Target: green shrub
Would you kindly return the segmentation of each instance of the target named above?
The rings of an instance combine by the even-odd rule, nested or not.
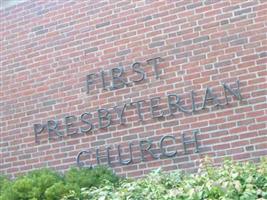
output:
[[[1,192],[3,185],[8,181],[7,177],[0,175],[0,192]]]
[[[61,198],[69,193],[69,191],[76,191],[77,194],[81,193],[80,192],[80,188],[76,188],[72,186],[72,185],[68,183],[66,184],[63,182],[58,182],[54,184],[46,190],[44,196],[46,197],[43,199],[48,200],[57,200]]]
[[[155,171],[145,178],[137,180],[124,180],[120,182],[119,186],[107,182],[103,187],[94,187],[82,190],[82,199],[99,200],[107,200],[111,199],[118,200],[187,200],[262,200],[267,199],[267,162],[263,161],[257,165],[250,163],[237,163],[227,160],[222,167],[213,167],[209,161],[205,161],[197,174],[186,175],[176,172],[168,173],[163,173],[159,170]],[[64,200],[68,199],[66,196]]]
[[[115,175],[112,171],[104,167],[100,166],[92,169],[84,168],[73,168],[68,171],[65,175],[65,182],[73,188],[69,189],[68,195],[64,197],[69,196],[67,199],[71,200],[76,198],[80,199],[84,199],[81,195],[81,188],[85,188],[98,187],[104,185],[107,181],[111,184],[115,184],[119,182],[119,177]]]
[[[33,172],[31,172],[26,175],[20,177],[15,180],[7,182],[3,185],[0,197],[5,200],[35,200],[44,199],[44,194],[47,188],[51,187],[54,184],[61,179],[62,179],[58,174],[50,170],[46,169],[41,169],[43,170],[37,170]]]
[[[107,168],[99,166],[92,169],[84,168],[73,168],[68,171],[65,175],[65,181],[70,184],[75,185],[80,188],[89,188],[93,186],[97,187],[103,184],[107,181],[111,183],[115,183],[119,181],[119,180],[118,176],[115,176],[112,171],[107,169]]]
[[[71,193],[75,194],[75,198],[81,199],[81,188],[89,188],[94,186],[97,187],[106,182],[104,181],[108,181],[112,183],[118,182],[119,178],[115,175],[109,170],[105,168],[101,167],[97,168],[91,169],[78,169],[74,168],[69,170],[64,176],[58,173],[48,169],[37,170],[29,173],[14,180],[9,180],[3,177],[0,178],[0,200],[58,200]]]
[[[227,160],[222,167],[213,167],[211,162],[207,160],[201,166],[198,173],[189,175],[176,172],[168,173],[164,173],[160,170],[156,170],[145,178],[136,180],[130,179],[121,179],[116,176],[109,170],[103,167],[99,167],[92,169],[82,169],[72,168],[63,175],[47,169],[44,169],[31,172],[14,180],[9,180],[4,177],[0,177],[0,200],[96,200],[184,200],[262,200],[267,199],[267,162],[263,160],[260,164],[246,163],[237,163]]]

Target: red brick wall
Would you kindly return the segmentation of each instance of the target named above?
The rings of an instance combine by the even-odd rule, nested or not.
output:
[[[92,149],[99,148],[101,155],[105,155],[105,147],[110,146],[111,167],[119,174],[129,176],[141,176],[160,166],[166,170],[180,169],[197,170],[200,158],[208,155],[218,164],[223,158],[230,157],[236,160],[252,160],[257,161],[262,157],[267,155],[267,106],[266,101],[267,89],[267,1],[263,0],[242,1],[238,0],[183,0],[175,1],[131,0],[95,1],[31,0],[0,11],[1,81],[0,162],[0,172],[6,174],[16,174],[38,168],[47,167],[64,170],[75,164],[77,154],[81,151],[91,149],[93,154],[90,156],[83,154],[80,159],[87,164],[96,164],[95,153]],[[104,69],[107,83],[111,81],[110,69],[121,66],[125,71],[122,77],[127,81],[136,80],[142,76],[131,69],[134,62],[140,62],[146,74],[146,79],[115,90],[103,90],[99,76],[100,71]],[[213,94],[217,96],[222,106],[216,107],[214,101],[208,101],[205,109],[191,113],[177,111],[170,116],[167,101],[167,94],[177,94],[181,99],[180,105],[187,110],[193,109],[190,93],[194,89],[197,109],[202,107],[207,86],[212,88]],[[175,157],[154,159],[149,152],[144,152],[144,161],[141,162],[140,141],[150,139],[154,141],[151,150],[157,157],[160,153],[159,140],[166,135],[174,136],[176,141],[169,140],[163,143],[165,150],[170,153],[177,150]],[[69,126],[72,132],[81,127],[88,128],[88,124],[82,123],[79,117],[85,112],[91,112],[94,129],[90,132],[67,135],[64,124],[64,117],[72,114],[78,119]],[[49,141],[46,125],[35,141],[34,124],[45,124],[50,120],[58,120],[61,133],[66,133],[61,138],[51,132]],[[108,128],[98,128],[97,111],[100,107],[109,109],[112,122]],[[238,100],[234,95],[228,94],[229,104],[225,105],[225,101],[222,84],[226,83],[236,92],[238,79],[240,83],[240,90],[243,100]],[[133,162],[124,166],[118,163],[117,145],[121,145],[124,160],[129,156],[128,142],[132,142]],[[187,154],[183,150],[182,134],[186,134],[186,141],[192,139],[194,130],[199,130],[197,136],[199,152],[195,152],[196,144],[187,145]],[[153,119],[151,115],[150,99],[154,97],[161,97],[159,107],[154,107],[158,116],[162,110],[165,116]],[[112,107],[122,105],[127,102],[124,119],[125,124],[121,126],[117,115]],[[139,120],[136,108],[128,103],[140,100],[146,100],[142,107],[143,121]],[[158,64],[159,78],[155,78],[153,66],[146,61],[158,57],[162,58]],[[90,88],[89,95],[86,91],[86,76],[91,73],[97,73]],[[107,164],[106,160],[101,159],[101,164]]]

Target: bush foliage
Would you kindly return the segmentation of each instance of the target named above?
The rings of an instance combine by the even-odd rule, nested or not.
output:
[[[46,169],[35,171],[11,181],[3,177],[0,177],[0,200],[152,200],[218,200],[262,200],[267,199],[267,162],[263,160],[260,164],[246,163],[235,163],[228,160],[220,167],[213,167],[211,162],[207,160],[201,165],[199,172],[195,174],[186,174],[178,172],[164,173],[160,170],[156,170],[146,177],[138,180],[117,178],[109,169],[101,167],[90,169],[78,169],[74,168],[62,175]]]
[[[131,180],[127,179],[120,182],[119,186],[108,182],[104,185],[100,187],[92,187],[89,189],[84,189],[82,192],[82,199],[91,200],[174,200],[262,200],[267,199],[267,162],[263,160],[260,164],[256,165],[252,163],[235,163],[229,160],[224,163],[222,167],[213,167],[211,162],[207,160],[202,165],[198,173],[189,175],[177,172],[168,173],[164,173],[159,170],[155,171],[145,178],[137,180]],[[63,198],[62,200],[68,200],[75,199],[75,193],[73,192]]]
[[[9,180],[3,177],[0,177],[0,200],[58,200],[71,193],[69,192],[71,191],[75,193],[75,197],[81,199],[81,188],[85,188],[98,187],[108,181],[111,184],[116,184],[120,179],[111,171],[103,167],[96,167],[98,168],[91,169],[85,168],[81,169],[73,168],[68,171],[64,175],[48,169],[43,169],[34,171],[29,173],[14,180]]]

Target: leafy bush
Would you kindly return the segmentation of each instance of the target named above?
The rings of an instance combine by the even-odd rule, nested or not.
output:
[[[99,186],[107,180],[111,183],[115,184],[115,182],[118,182],[119,178],[113,174],[110,170],[102,167],[98,167],[93,169],[81,169],[71,168],[64,176],[58,173],[48,169],[43,169],[34,171],[29,173],[14,180],[9,180],[3,177],[0,177],[0,200],[58,200],[69,194],[71,190],[74,192],[76,197],[80,199],[83,198],[80,196],[82,187],[86,188],[95,187]]]
[[[4,176],[0,175],[0,190],[1,192],[3,185],[9,180]]]
[[[113,183],[117,183],[119,180],[119,178],[113,174],[113,172],[105,168],[100,166],[101,167],[97,167],[93,169],[95,170],[88,170],[87,168],[83,168],[77,169],[79,168],[73,168],[68,171],[65,175],[65,181],[70,184],[77,186],[75,187],[84,188],[89,188],[93,186],[97,187],[103,184],[107,181]]]
[[[108,182],[102,187],[92,187],[89,189],[82,190],[82,199],[99,200],[147,200],[212,200],[262,200],[267,199],[267,162],[263,161],[258,165],[250,163],[240,163],[238,164],[231,161],[225,161],[224,165],[219,168],[213,167],[211,163],[206,160],[202,165],[198,173],[197,174],[187,175],[176,172],[174,172],[167,174],[157,170],[152,173],[147,178],[136,180],[124,180],[120,182],[119,186]],[[70,200],[75,197],[75,193],[73,191],[70,196],[66,196],[61,200]],[[77,195],[75,199],[79,199]]]
[[[247,163],[237,163],[227,160],[222,167],[214,167],[210,161],[206,160],[201,166],[198,174],[185,174],[178,172],[164,173],[160,170],[156,170],[145,178],[136,180],[130,179],[121,179],[114,175],[111,171],[101,167],[90,169],[71,169],[63,175],[47,169],[39,170],[32,172],[11,181],[4,177],[0,177],[0,200],[96,200],[189,200],[262,200],[267,199],[267,161],[263,161],[259,164]]]

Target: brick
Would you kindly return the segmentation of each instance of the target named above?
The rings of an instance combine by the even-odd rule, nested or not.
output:
[[[259,56],[260,58],[267,57],[267,52],[261,52],[263,53],[259,53]]]
[[[203,3],[201,2],[196,3],[190,4],[186,6],[186,9],[194,9],[203,5]]]
[[[189,45],[190,45],[194,42],[191,40],[187,40],[182,42],[176,43],[176,47],[181,47]]]
[[[251,146],[247,146],[245,147],[246,151],[254,151],[254,149],[255,149],[253,145],[249,145]]]
[[[227,42],[238,39],[238,35],[229,35],[231,36],[223,37],[222,37],[220,41],[223,42]]]
[[[220,25],[225,25],[229,24],[229,20],[222,20],[221,22],[220,20]]]
[[[164,45],[164,41],[157,41],[159,42],[154,42],[150,44],[149,43],[149,48],[153,48],[163,46]]]
[[[193,43],[203,42],[204,41],[209,40],[209,36],[201,36],[201,37],[193,39]]]
[[[225,150],[230,148],[230,145],[226,143],[227,144],[214,145],[213,148],[214,151],[221,150]]]
[[[230,43],[231,46],[240,45],[248,43],[248,39],[244,38],[236,40],[235,40],[231,42]]]
[[[253,10],[250,8],[245,8],[247,9],[242,9],[234,12],[235,17],[236,16],[249,13]]]
[[[43,106],[50,106],[56,104],[56,100],[50,100],[45,102],[44,101]]]
[[[42,29],[44,30],[36,31],[35,34],[37,35],[41,35],[47,33],[48,33],[48,29]]]
[[[192,56],[192,53],[190,52],[184,52],[186,53],[178,54],[176,56],[177,59],[182,58],[184,58]]]
[[[223,67],[231,64],[231,61],[227,60],[228,61],[224,61],[217,63],[214,64],[214,65],[216,68],[221,67]]]
[[[99,23],[101,24],[96,24],[96,29],[106,27],[104,26],[109,26],[110,25],[110,21],[106,21],[108,22]]]
[[[104,140],[108,138],[111,138],[111,134],[109,133],[107,134],[102,134],[97,136],[97,139],[100,140]]]
[[[141,19],[137,21],[139,22],[144,22],[152,19],[152,17],[153,16],[149,15],[144,17]]]
[[[44,26],[35,26],[37,27],[33,27],[31,31],[34,32],[40,31],[44,29]]]
[[[92,53],[93,52],[98,51],[98,48],[97,47],[93,47],[88,49],[87,49],[83,52],[86,54]]]
[[[132,50],[126,49],[128,50],[124,50],[117,53],[117,56],[121,56],[129,54],[131,51]]]
[[[237,17],[230,18],[230,22],[233,23],[238,22],[236,21],[240,21],[248,18],[247,17],[246,15],[241,15]]]
[[[206,5],[215,4],[221,1],[219,0],[205,0],[204,3]]]

